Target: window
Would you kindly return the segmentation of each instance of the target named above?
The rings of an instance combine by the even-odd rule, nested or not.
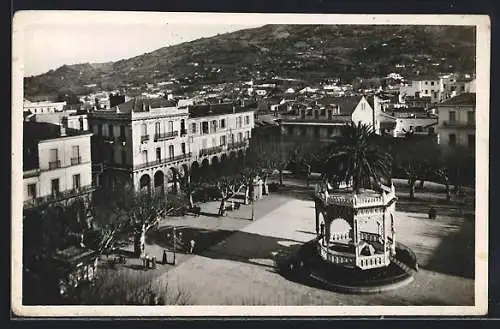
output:
[[[320,114],[321,116],[325,116],[326,114],[326,110],[325,109],[321,109]]]
[[[181,145],[182,154],[186,154],[186,145],[187,144],[183,143]]]
[[[241,128],[242,126],[242,118],[241,116],[237,118],[237,128]]]
[[[160,134],[161,130],[161,126],[160,122],[156,122],[155,125],[155,134],[158,135]]]
[[[312,116],[312,109],[308,109],[307,112],[306,116],[307,115],[308,116]]]
[[[221,129],[225,129],[226,127],[225,119],[221,119],[220,122],[220,127]]]
[[[56,195],[59,194],[59,179],[57,178],[51,180],[51,193],[52,195]]]
[[[428,90],[425,90],[425,94],[428,94]]]
[[[142,124],[141,127],[141,131],[142,135],[140,136],[146,136],[147,134],[147,126],[146,124]]]
[[[238,142],[241,142],[243,139],[243,134],[244,133],[240,132],[238,134]]]
[[[114,134],[113,125],[109,124],[111,125],[108,125],[108,133],[110,137],[114,137]]]
[[[58,149],[50,149],[49,168],[50,169],[60,168],[60,163],[58,157]]]
[[[171,145],[169,147],[169,157],[172,158],[174,157],[174,147],[175,146]]]
[[[454,134],[449,134],[449,140],[448,142],[449,146],[455,146],[456,144],[456,135]]]
[[[77,174],[73,175],[73,189],[79,189],[81,187],[80,174]]]
[[[126,158],[126,152],[127,151],[123,150],[121,152],[121,162],[122,164],[126,164],[127,163]]]
[[[363,103],[365,102],[361,103],[361,110],[365,110],[365,103]]]
[[[474,112],[472,111],[468,111],[467,114],[467,124],[472,125],[475,123],[475,119]]]
[[[451,123],[455,123],[456,119],[456,112],[454,111],[449,111],[449,122]]]
[[[431,86],[434,86],[435,82],[433,81],[431,81]]]
[[[122,125],[120,127],[120,137],[123,139],[125,139],[125,127],[126,126]]]
[[[215,147],[217,145],[217,141],[215,137],[213,137],[211,141],[212,141],[211,144],[211,146]]]
[[[98,124],[98,136],[102,136],[102,124]]]
[[[161,148],[159,147],[157,148],[156,149],[156,159],[159,163],[161,160]]]
[[[143,163],[147,163],[148,161],[148,154],[147,150],[143,150],[145,151],[142,151],[142,161]]]
[[[197,125],[196,123],[192,123],[191,126],[191,130],[193,134],[196,134],[197,132]]]
[[[220,136],[220,145],[222,146],[226,145],[226,136],[224,135],[222,136]]]
[[[245,139],[248,140],[250,139],[250,131],[246,131],[245,134]]]
[[[202,140],[202,147],[203,149],[207,148],[207,139],[206,138]]]
[[[168,121],[168,126],[167,131],[169,132],[173,132],[174,130],[173,125],[173,121]]]
[[[80,163],[81,161],[80,155],[79,152],[79,146],[77,145],[73,146],[72,145],[72,150],[71,165],[75,165]]]
[[[463,84],[461,87],[461,91],[465,91],[465,87]]]
[[[217,120],[212,120],[211,125],[212,126],[211,129],[212,132],[216,132],[217,130]]]
[[[84,123],[83,118],[79,118],[79,124],[80,130],[84,130]]]
[[[469,134],[468,137],[468,146],[470,149],[474,149],[475,147],[475,135],[473,134]]]
[[[28,197],[31,199],[35,199],[37,196],[36,184],[28,184],[27,187]]]
[[[209,126],[207,121],[203,121],[205,122],[202,122],[202,134],[208,134],[209,132]]]
[[[428,85],[428,82],[426,81],[423,83],[426,85]]]
[[[248,116],[245,116],[245,125],[249,125],[250,123],[250,116],[246,115]]]

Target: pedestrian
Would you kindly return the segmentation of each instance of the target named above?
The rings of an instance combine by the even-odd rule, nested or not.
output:
[[[156,269],[156,256],[153,256],[152,259],[152,268],[155,269]]]
[[[190,241],[190,253],[192,254],[194,250],[195,244],[195,242],[192,238]]]
[[[167,254],[165,248],[163,251],[162,262],[162,264],[166,264],[167,262]]]

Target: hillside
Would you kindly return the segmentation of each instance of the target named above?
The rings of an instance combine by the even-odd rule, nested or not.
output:
[[[434,26],[371,26],[337,25],[267,25],[258,28],[243,30],[166,47],[139,56],[110,63],[67,65],[37,76],[25,78],[25,96],[32,96],[62,92],[84,93],[91,90],[84,85],[97,84],[97,88],[110,89],[130,85],[139,86],[172,78],[185,78],[184,83],[192,84],[251,79],[257,75],[276,75],[306,79],[310,81],[339,77],[347,83],[358,77],[365,78],[384,75],[391,72],[401,73],[405,76],[454,71],[471,72],[475,71],[475,27]]]

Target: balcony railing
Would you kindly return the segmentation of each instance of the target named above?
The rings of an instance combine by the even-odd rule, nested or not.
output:
[[[357,258],[356,265],[359,267],[364,270],[367,269],[383,267],[389,265],[390,259],[389,261],[389,256],[384,254],[374,254],[376,255],[366,256],[358,256]]]
[[[244,141],[236,142],[228,144],[228,149],[234,149],[242,147],[246,147],[247,146],[247,142],[245,139]]]
[[[141,143],[149,140],[149,135],[142,135],[140,141],[141,139]]]
[[[173,132],[159,133],[158,133],[154,135],[154,139],[155,141],[159,141],[166,140],[174,138],[178,136],[178,131],[171,131]]]
[[[443,121],[443,126],[449,128],[473,129],[475,128],[475,122],[470,122],[452,121]]]
[[[75,197],[85,194],[90,193],[96,190],[96,187],[92,185],[82,186],[83,187],[73,189],[42,197],[40,197],[24,201],[24,209],[30,209],[38,207],[47,204],[56,202]]]
[[[326,246],[324,246],[318,242],[317,247],[320,255],[322,259],[330,263],[337,264],[341,264],[345,266],[351,267],[355,267],[354,266],[356,262],[356,259],[354,255],[343,254],[337,253],[331,250]]]
[[[59,160],[55,160],[57,161],[50,161],[49,164],[49,169],[56,169],[61,167],[61,161]]]
[[[221,152],[222,152],[223,148],[222,146],[217,146],[215,147],[207,148],[200,150],[199,155],[200,156],[206,156],[214,154]]]
[[[81,163],[81,157],[72,157],[71,160],[71,165],[76,165]]]
[[[165,158],[158,160],[150,161],[145,163],[139,164],[134,166],[134,169],[142,169],[151,167],[165,164],[186,159],[188,159],[191,157],[191,153],[187,153],[185,154],[184,154],[172,157]]]

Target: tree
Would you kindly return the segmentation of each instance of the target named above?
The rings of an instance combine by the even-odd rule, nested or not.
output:
[[[247,180],[244,175],[236,175],[232,176],[222,176],[216,179],[215,185],[220,194],[221,200],[218,213],[219,216],[225,216],[226,210],[226,202],[232,198],[240,192],[247,184]]]
[[[132,187],[128,186],[118,193],[102,193],[109,196],[102,199],[101,201],[108,211],[109,222],[102,230],[99,252],[103,253],[112,249],[119,237],[126,237],[133,233],[134,237],[134,251],[138,257],[144,252],[144,245],[147,232],[154,227],[156,227],[162,218],[171,214],[184,206],[184,200],[176,196],[171,196],[167,197],[160,193],[152,194],[148,192],[135,192]]]
[[[352,182],[352,186],[355,192],[359,193],[360,189],[366,187],[372,187],[373,183],[376,185],[380,184],[383,179],[390,177],[390,167],[392,159],[389,153],[382,150],[377,146],[376,141],[377,136],[369,126],[360,123],[356,124],[352,122],[342,127],[341,134],[337,140],[327,149],[327,157],[325,160],[324,174],[328,179],[332,178],[338,182],[345,182],[348,184]]]

